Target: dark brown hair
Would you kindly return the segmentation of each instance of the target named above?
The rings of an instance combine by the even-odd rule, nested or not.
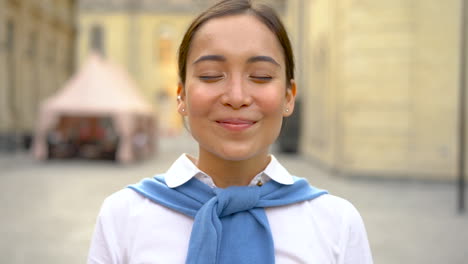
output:
[[[194,36],[201,26],[211,19],[225,16],[241,14],[250,14],[254,16],[267,26],[275,35],[283,48],[285,58],[286,70],[286,80],[288,87],[291,79],[294,79],[294,57],[289,38],[284,26],[275,11],[269,6],[262,4],[254,4],[252,0],[223,0],[214,5],[199,15],[191,24],[187,30],[179,47],[178,60],[178,72],[180,80],[185,85],[186,75],[187,60],[192,40],[193,40]]]

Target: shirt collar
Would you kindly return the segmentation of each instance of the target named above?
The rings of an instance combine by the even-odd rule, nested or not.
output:
[[[168,187],[173,188],[177,187],[185,183],[195,176],[200,175],[209,176],[196,167],[196,165],[188,158],[187,154],[183,154],[176,160],[168,170],[165,175],[165,180]],[[258,175],[264,174],[273,180],[281,184],[290,185],[294,183],[294,180],[292,176],[277,160],[272,154],[271,159],[269,163],[263,172]]]

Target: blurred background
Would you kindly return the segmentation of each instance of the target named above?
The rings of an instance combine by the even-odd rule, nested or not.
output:
[[[293,116],[285,121],[282,133],[273,151],[292,173],[307,178],[313,184],[351,201],[361,213],[366,224],[375,263],[468,263],[468,215],[464,212],[466,123],[466,25],[464,0],[268,0],[281,16],[289,31],[297,61],[298,105]],[[195,15],[217,1],[205,0],[0,0],[0,187],[0,263],[84,263],[98,210],[105,197],[129,184],[162,172],[183,152],[196,154],[196,144],[185,130],[176,110],[177,67],[176,56],[179,43],[186,28]]]

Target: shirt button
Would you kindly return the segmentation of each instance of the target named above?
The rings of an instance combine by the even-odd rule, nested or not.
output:
[[[261,186],[263,185],[263,182],[260,180],[259,180],[256,185],[260,187]]]

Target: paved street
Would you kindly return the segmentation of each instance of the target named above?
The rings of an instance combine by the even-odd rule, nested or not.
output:
[[[128,166],[116,165],[110,162],[63,161],[41,162],[34,161],[24,154],[8,155],[0,153],[0,206],[1,212],[0,239],[0,263],[72,264],[85,262],[90,239],[99,208],[104,198],[113,192],[152,174],[165,171],[182,152],[196,153],[196,147],[189,138],[184,136],[165,140],[161,143],[158,155],[151,160]],[[454,184],[427,182],[351,179],[332,176],[314,167],[312,163],[300,157],[294,156],[276,155],[293,174],[307,177],[312,184],[327,189],[332,193],[350,200],[360,211],[365,221],[376,264],[392,264],[396,263],[427,264],[437,263],[460,264],[468,264],[468,213],[463,216],[456,215],[456,196]]]

